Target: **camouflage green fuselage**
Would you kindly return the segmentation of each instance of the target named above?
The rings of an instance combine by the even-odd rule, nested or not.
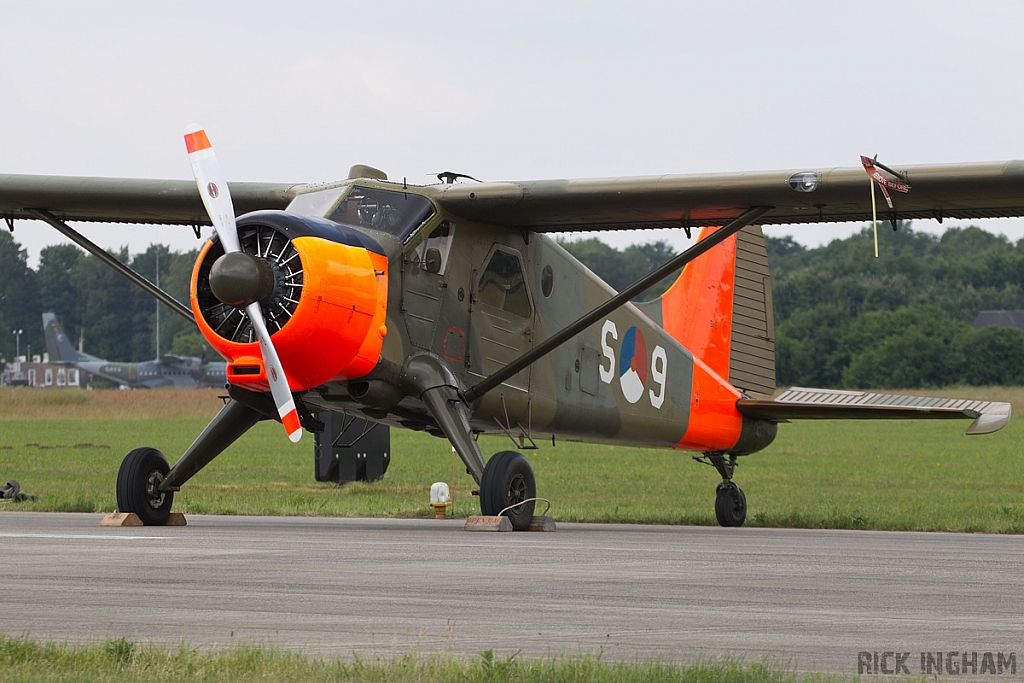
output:
[[[374,234],[389,252],[387,334],[377,370],[355,382],[333,383],[307,395],[307,403],[326,408],[341,409],[392,425],[438,432],[435,424],[416,397],[381,396],[378,390],[363,391],[365,383],[393,386],[405,361],[415,353],[428,353],[443,361],[465,390],[497,370],[616,293],[548,236],[470,222],[438,212],[403,245],[389,235]],[[663,447],[677,447],[686,433],[690,419],[694,362],[692,354],[632,304],[626,304],[487,394],[472,406],[471,427],[481,433],[506,433],[516,439],[566,439]],[[427,256],[428,245],[435,244],[442,261],[438,269]],[[427,239],[446,223],[448,240]]]

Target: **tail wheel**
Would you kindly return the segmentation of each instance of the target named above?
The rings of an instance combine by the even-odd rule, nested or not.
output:
[[[720,483],[717,492],[715,510],[718,523],[724,527],[739,527],[744,524],[746,513],[746,500],[742,490],[731,481]]]
[[[161,452],[152,448],[139,448],[130,452],[123,460],[117,476],[116,489],[117,504],[119,512],[132,512],[138,515],[145,526],[163,525],[168,520],[173,500],[173,492],[158,489],[170,469],[167,459]]]
[[[503,451],[494,455],[487,463],[484,470],[480,489],[481,503],[481,510],[484,515],[498,515],[503,509],[513,506],[502,514],[509,518],[514,529],[518,531],[527,530],[533,518],[535,505],[536,489],[535,479],[530,464],[522,454],[514,451]]]

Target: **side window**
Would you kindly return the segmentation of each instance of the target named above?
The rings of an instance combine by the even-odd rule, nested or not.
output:
[[[519,257],[513,254],[499,249],[494,251],[480,278],[479,285],[479,297],[480,301],[515,315],[526,318],[531,317],[532,309]]]
[[[431,231],[429,236],[418,245],[414,254],[414,260],[419,263],[420,267],[430,272],[444,274],[450,249],[451,241],[454,235],[455,224],[445,220]]]

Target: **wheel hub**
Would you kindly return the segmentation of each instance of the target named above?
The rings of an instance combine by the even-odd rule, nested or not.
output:
[[[160,489],[160,485],[164,479],[164,475],[158,470],[152,470],[149,475],[146,482],[146,498],[149,505],[155,509],[159,509],[163,504],[165,497],[165,492]]]
[[[509,480],[508,495],[508,504],[519,508],[528,497],[528,485],[525,477],[521,474],[516,474]],[[517,508],[516,512],[520,512]]]

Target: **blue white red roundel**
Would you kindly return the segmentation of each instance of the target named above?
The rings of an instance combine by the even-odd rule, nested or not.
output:
[[[619,378],[624,397],[631,403],[636,403],[643,394],[648,372],[648,362],[646,345],[643,335],[634,325],[625,333],[621,347],[619,362]]]

